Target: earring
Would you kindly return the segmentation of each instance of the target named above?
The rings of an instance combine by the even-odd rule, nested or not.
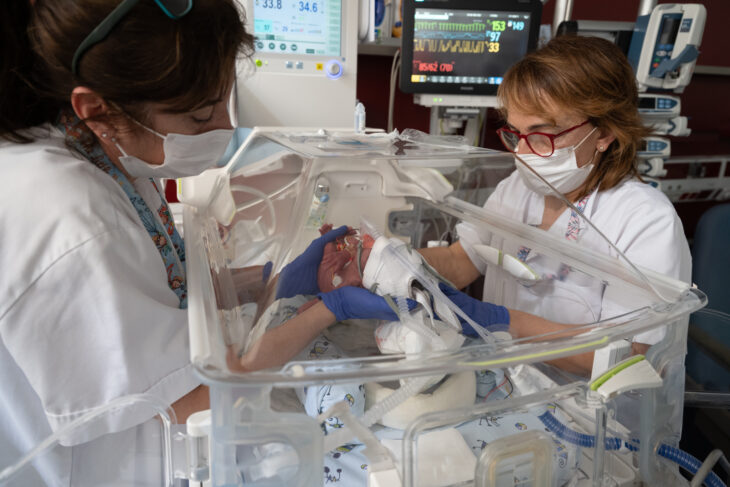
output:
[[[599,151],[603,152],[604,150],[604,146],[599,146]]]
[[[105,132],[104,132],[101,134],[102,138],[107,138],[108,136],[109,135]]]

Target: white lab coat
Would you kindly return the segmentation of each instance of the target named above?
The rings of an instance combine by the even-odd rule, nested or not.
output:
[[[661,191],[637,180],[627,180],[612,189],[591,194],[583,212],[604,235],[635,264],[689,283],[691,278],[691,257],[681,223],[670,201]],[[465,221],[456,226],[460,242],[472,262],[485,277],[483,301],[500,303],[509,308],[531,313],[556,322],[570,324],[587,323],[616,316],[632,309],[616,302],[604,299],[604,284],[579,272],[572,272],[563,280],[547,280],[531,287],[525,286],[507,277],[504,271],[494,266],[486,266],[474,249],[475,244],[496,245],[490,232]],[[485,204],[485,208],[521,222],[536,226],[541,223],[544,209],[544,198],[530,190],[516,171],[499,184]],[[616,252],[596,233],[581,220],[578,241],[580,245],[617,258]],[[526,262],[540,274],[554,272],[546,258],[529,254]],[[661,327],[633,337],[633,341],[650,344],[658,342],[666,332]],[[558,218],[548,231],[561,236],[565,235],[571,211],[567,209]],[[514,256],[519,249],[504,248]]]
[[[70,152],[58,130],[46,127],[35,131],[45,136],[30,144],[0,143],[0,378],[0,466],[5,467],[58,428],[116,398],[135,393],[150,393],[169,405],[199,385],[189,362],[187,312],[179,308],[178,298],[169,288],[163,260],[123,190],[114,180],[80,155]],[[70,485],[143,485],[147,481],[159,485],[159,424],[151,410],[134,409],[111,415],[64,441],[36,464],[37,472],[28,471],[18,485]],[[140,183],[141,193],[146,200],[151,192]]]

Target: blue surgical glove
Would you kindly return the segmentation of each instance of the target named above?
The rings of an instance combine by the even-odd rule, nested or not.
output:
[[[363,288],[351,286],[344,286],[325,293],[320,293],[318,296],[329,310],[333,313],[338,321],[349,319],[375,319],[391,321],[395,321],[399,319],[397,315],[383,297],[372,293]],[[408,309],[412,310],[418,303],[412,299],[407,299]]]
[[[475,322],[490,332],[503,331],[507,331],[509,327],[510,317],[507,308],[478,300],[443,283],[439,283],[440,290],[456,305]],[[480,336],[478,334],[469,323],[459,316],[459,320],[462,326],[462,333],[467,336],[475,338]]]
[[[317,282],[318,267],[322,259],[325,245],[348,233],[348,226],[342,226],[328,232],[312,241],[305,251],[283,268],[279,276],[276,299],[287,298],[302,294],[309,295],[314,295],[320,292]]]

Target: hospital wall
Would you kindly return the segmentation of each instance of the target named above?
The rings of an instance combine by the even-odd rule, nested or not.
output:
[[[671,137],[672,156],[697,156],[730,155],[730,75],[711,75],[695,73],[691,83],[680,96],[682,103],[682,115],[687,115],[692,134],[686,137]],[[357,98],[366,105],[368,127],[387,128],[388,88],[392,57],[383,55],[359,55],[358,63]],[[730,3],[726,0],[706,0],[699,2],[705,5],[708,15],[697,66],[716,66],[730,69],[730,52],[727,40],[727,31],[730,20]],[[574,2],[573,19],[635,22],[639,0],[615,0],[611,2],[579,1]],[[395,90],[394,127],[400,130],[411,128],[428,131],[430,110],[425,107],[414,105],[412,95]],[[684,202],[675,205],[684,225],[688,237],[692,237],[696,223],[702,213],[718,202]],[[500,119],[495,110],[490,110],[482,130],[482,146],[491,148],[502,149],[494,131],[500,126]],[[552,24],[555,2],[548,2],[543,11],[542,24]]]

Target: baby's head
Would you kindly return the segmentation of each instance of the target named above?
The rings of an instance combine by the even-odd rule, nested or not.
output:
[[[348,234],[325,245],[322,260],[318,269],[318,286],[322,292],[327,292],[342,286],[362,286],[362,273],[373,245],[373,238],[369,235],[361,235],[358,231],[353,229]],[[325,224],[320,229],[320,233],[324,234],[332,229],[332,224]],[[357,260],[359,254],[360,264],[358,269]]]
[[[326,244],[318,270],[318,286],[323,293],[344,286],[362,286],[381,296],[389,295],[393,298],[408,297],[419,302],[421,306],[410,313],[413,324],[423,324],[423,330],[416,330],[411,326],[403,326],[400,321],[384,323],[375,330],[376,341],[382,353],[421,353],[431,350],[456,349],[464,342],[464,336],[459,333],[459,322],[454,314],[445,304],[433,299],[423,280],[427,280],[434,286],[438,286],[439,278],[428,270],[420,253],[409,247],[402,240],[382,236],[375,239],[371,236],[351,229],[346,235]],[[320,227],[320,233],[324,234],[332,229],[331,223]],[[359,270],[357,263],[358,256],[360,264]]]

